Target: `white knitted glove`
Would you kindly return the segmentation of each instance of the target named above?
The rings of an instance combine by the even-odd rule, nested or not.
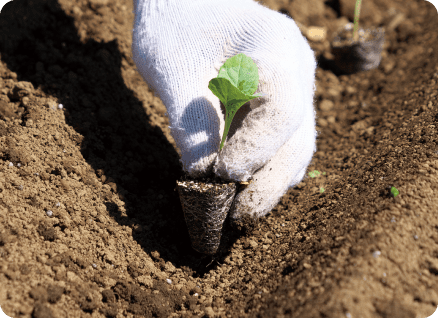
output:
[[[316,132],[315,127],[315,114],[313,106],[314,80],[316,64],[313,52],[292,19],[250,0],[134,0],[135,17],[132,48],[134,60],[141,74],[152,90],[156,91],[168,110],[171,132],[182,155],[183,168],[191,177],[202,177],[212,171],[223,179],[235,181],[254,180],[247,188],[237,194],[230,212],[231,218],[235,220],[246,214],[256,217],[268,214],[288,189],[301,181],[315,149]],[[242,107],[236,115],[224,147],[218,156],[219,146],[224,128],[224,116],[219,100],[208,88],[209,81],[218,75],[219,67],[229,58],[239,53],[243,53],[252,58],[258,67],[260,81],[258,91],[267,95],[251,101]]]

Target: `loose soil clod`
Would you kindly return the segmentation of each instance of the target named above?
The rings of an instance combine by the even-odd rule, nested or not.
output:
[[[199,252],[212,255],[215,254],[220,244],[223,224],[233,201],[237,188],[234,183],[207,183],[195,181],[177,181],[177,187],[192,243],[192,247]]]

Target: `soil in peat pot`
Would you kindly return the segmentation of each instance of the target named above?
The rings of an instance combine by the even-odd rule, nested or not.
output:
[[[379,66],[381,59],[381,54],[384,43],[384,28],[370,29],[363,30],[361,27],[358,31],[358,36],[357,40],[353,39],[353,24],[349,23],[342,28],[331,44],[332,48],[331,50],[334,57],[334,63],[337,68],[337,73],[351,74],[358,72],[371,70]]]
[[[309,176],[285,195],[269,215],[252,224],[252,230],[246,230],[228,239],[226,249],[213,259],[193,250],[175,184],[183,174],[175,144],[170,134],[163,104],[148,88],[137,71],[131,57],[132,1],[126,0],[15,0],[5,4],[0,18],[0,306],[10,317],[281,317],[428,317],[438,306],[438,161],[437,148],[438,15],[433,5],[425,1],[369,0],[363,2],[361,26],[385,27],[385,41],[380,66],[372,71],[336,76],[325,61],[330,59],[330,36],[322,41],[310,43],[318,59],[315,105],[318,124],[317,150],[308,171],[326,172]],[[305,26],[325,26],[329,36],[353,17],[350,1],[265,0],[265,5],[291,16]],[[389,195],[392,185],[401,193],[395,198]]]
[[[223,226],[236,193],[237,187],[234,182],[224,182],[216,178],[191,179],[186,177],[185,180],[177,181],[177,189],[179,196],[186,223],[193,247],[197,251],[209,255],[215,255],[220,245],[223,230]]]

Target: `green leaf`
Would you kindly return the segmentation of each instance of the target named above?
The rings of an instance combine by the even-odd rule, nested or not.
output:
[[[320,193],[322,194],[325,190],[322,186],[320,189]]]
[[[219,98],[226,108],[227,112],[236,112],[242,105],[248,101],[258,97],[259,96],[247,95],[242,92],[237,88],[228,80],[224,78],[213,78],[209,83],[209,89]]]
[[[400,194],[399,193],[398,189],[392,186],[390,190],[391,195],[394,197],[395,197]]]
[[[250,57],[247,56],[242,53],[239,53],[226,61],[222,66],[219,71],[218,78],[223,78],[227,79],[237,88],[243,93],[247,95],[252,95],[257,90],[259,79],[258,70],[257,66]]]
[[[242,105],[251,100],[261,96],[261,94],[253,95],[257,88],[259,79],[257,66],[252,60],[252,59],[241,53],[240,53],[226,61],[222,67],[220,68],[218,77],[214,78],[210,81],[208,86],[215,96],[219,98],[226,108],[225,127],[219,150],[222,149],[235,114]]]

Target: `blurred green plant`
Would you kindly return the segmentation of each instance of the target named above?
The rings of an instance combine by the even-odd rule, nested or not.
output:
[[[317,170],[314,170],[308,173],[309,177],[314,178],[319,177],[322,173],[322,175],[326,175],[326,172],[322,172],[321,174],[321,172]]]
[[[399,195],[399,190],[393,186],[392,186],[390,190],[391,196],[395,197],[394,198],[398,195]]]
[[[320,174],[321,173],[317,170],[315,170],[308,173],[308,174],[311,178],[315,178],[319,176]]]

